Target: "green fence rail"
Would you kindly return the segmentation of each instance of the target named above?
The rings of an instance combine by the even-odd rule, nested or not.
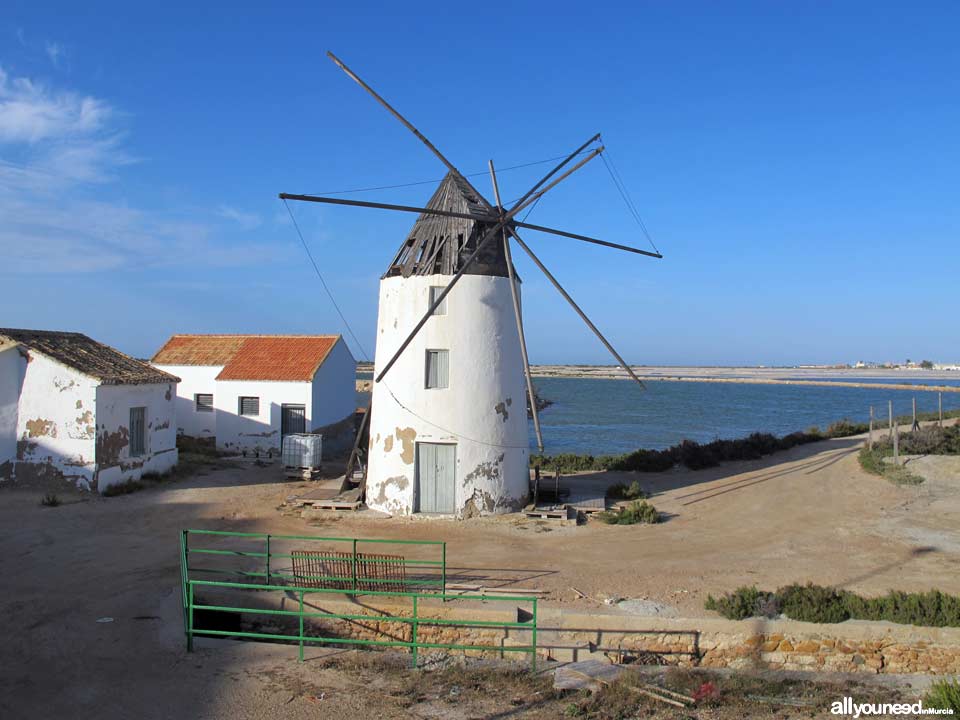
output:
[[[531,667],[536,670],[538,598],[525,596],[449,595],[445,593],[446,575],[446,548],[444,542],[287,536],[200,530],[183,530],[180,539],[181,570],[185,629],[187,650],[192,652],[194,639],[198,636],[293,642],[298,644],[298,658],[303,661],[305,644],[318,644],[408,648],[412,655],[413,667],[417,666],[419,653],[421,649],[527,653],[531,655]],[[357,568],[362,559],[358,559],[356,545],[374,543],[442,546],[442,560],[434,562],[411,559],[411,564],[441,567],[440,591],[374,590],[357,588]],[[269,544],[271,540],[350,542],[353,549],[353,576],[309,576],[311,580],[317,579],[335,582],[353,581],[354,587],[340,588],[306,587],[290,583],[294,576],[271,570],[271,558],[291,558],[291,553],[271,553]],[[530,603],[529,619],[510,622],[495,620],[448,619],[423,615],[423,601],[440,601],[444,603],[470,600],[488,602]],[[530,631],[530,644],[518,646],[424,642],[420,636],[420,627],[441,626]],[[410,626],[410,640],[383,640],[318,636],[307,633],[311,619],[385,623]],[[296,618],[297,631],[293,633],[214,629],[196,626],[197,610],[205,612]],[[368,596],[408,600],[411,604],[409,616],[390,613],[370,614],[324,612],[308,607],[307,599],[313,596],[325,597],[340,595],[352,600]],[[210,604],[197,599],[201,589],[213,594],[278,592],[293,595],[297,602],[297,610],[244,607],[239,604]],[[265,562],[265,572],[196,568],[190,566],[190,554],[228,556],[261,559]],[[226,537],[264,539],[267,544],[264,552],[190,547],[190,535],[216,535]],[[266,582],[244,582],[195,579],[192,573],[226,572],[261,579]],[[270,584],[270,578],[279,578],[282,584]]]
[[[435,589],[443,594],[446,590],[446,543],[442,541],[431,541],[280,535],[257,533],[189,529],[181,531],[181,557],[182,573],[185,578],[191,577],[191,573],[223,574],[262,579],[267,584],[275,581],[294,582],[298,579],[283,563],[293,561],[295,552],[276,552],[275,545],[279,543],[303,542],[333,544],[340,544],[350,550],[351,575],[309,575],[304,578],[313,581],[337,582],[350,585],[347,589],[358,590],[361,583],[383,585],[385,589],[412,590]],[[430,559],[398,558],[394,561],[366,558],[358,549],[367,546],[414,546],[437,550],[437,557]],[[191,540],[195,536],[245,540],[263,543],[261,550],[246,550],[196,547]],[[252,569],[198,567],[190,562],[192,556],[254,560],[262,569]],[[364,567],[376,563],[382,565],[391,561],[402,567],[405,576],[410,571],[411,577],[407,579],[365,577]],[[316,560],[338,560],[343,558],[322,555],[312,558]],[[432,576],[423,576],[423,572],[432,572]]]

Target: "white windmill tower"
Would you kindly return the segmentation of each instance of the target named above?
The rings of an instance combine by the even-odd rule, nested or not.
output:
[[[543,447],[525,344],[520,303],[520,283],[511,260],[511,238],[523,249],[635,381],[643,384],[517,233],[521,227],[659,258],[661,254],[514,220],[514,216],[603,151],[603,146],[587,149],[599,140],[598,134],[567,157],[510,208],[502,207],[492,160],[489,166],[496,204],[491,204],[422,134],[330,52],[328,56],[409,129],[445,164],[449,171],[425,208],[282,193],[280,198],[420,213],[418,219],[381,279],[373,392],[371,403],[368,460],[364,483],[367,506],[394,514],[433,513],[457,517],[513,511],[525,504],[529,491],[529,454],[526,405],[530,402],[539,451]],[[581,153],[585,157],[550,181]]]

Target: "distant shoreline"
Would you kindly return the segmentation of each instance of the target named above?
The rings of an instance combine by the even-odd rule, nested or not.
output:
[[[744,384],[844,387],[960,393],[960,386],[936,384],[938,380],[960,380],[960,371],[911,369],[787,367],[779,368],[757,367],[633,366],[633,370],[640,379],[646,382],[698,382]],[[532,365],[531,376],[538,378],[558,377],[563,378],[606,379],[626,380],[630,378],[622,368],[612,366],[578,365]],[[372,372],[372,365],[358,365],[358,372]],[[924,381],[920,384],[906,383],[902,380]],[[892,382],[862,382],[866,380],[888,380]]]

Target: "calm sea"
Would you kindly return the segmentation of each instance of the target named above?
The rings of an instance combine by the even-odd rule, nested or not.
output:
[[[658,449],[668,447],[686,439],[708,442],[717,438],[736,438],[758,431],[782,435],[816,425],[822,427],[842,418],[866,422],[869,417],[869,407],[873,405],[878,416],[886,417],[888,401],[893,401],[896,415],[909,415],[913,396],[917,399],[918,411],[936,411],[937,392],[817,386],[759,385],[728,383],[658,381],[647,382],[645,391],[631,381],[575,378],[535,378],[535,384],[541,397],[554,402],[540,416],[546,453],[617,454],[644,448]],[[943,393],[944,410],[960,408],[960,393]],[[366,406],[370,395],[358,392],[358,406]],[[531,421],[529,427],[531,449],[536,447]],[[958,386],[960,380],[938,381],[937,384]]]
[[[737,438],[759,430],[780,435],[817,425],[821,427],[844,417],[857,421],[867,421],[871,404],[879,415],[887,413],[887,401],[893,401],[895,414],[910,414],[912,398],[917,397],[918,412],[936,411],[938,393],[863,388],[656,381],[646,383],[646,391],[630,381],[568,378],[539,378],[534,381],[539,394],[554,403],[540,414],[545,450],[549,455],[564,452],[599,454],[617,454],[641,448],[661,449],[687,439],[704,442],[719,438]],[[943,393],[944,410],[960,408],[960,393]],[[530,427],[531,448],[536,446],[531,422]],[[958,385],[958,381],[942,381],[946,385]]]

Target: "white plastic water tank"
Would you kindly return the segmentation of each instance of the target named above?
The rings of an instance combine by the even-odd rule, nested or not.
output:
[[[289,434],[284,436],[282,447],[282,462],[285,467],[294,468],[314,469],[321,467],[322,447],[322,434]]]

